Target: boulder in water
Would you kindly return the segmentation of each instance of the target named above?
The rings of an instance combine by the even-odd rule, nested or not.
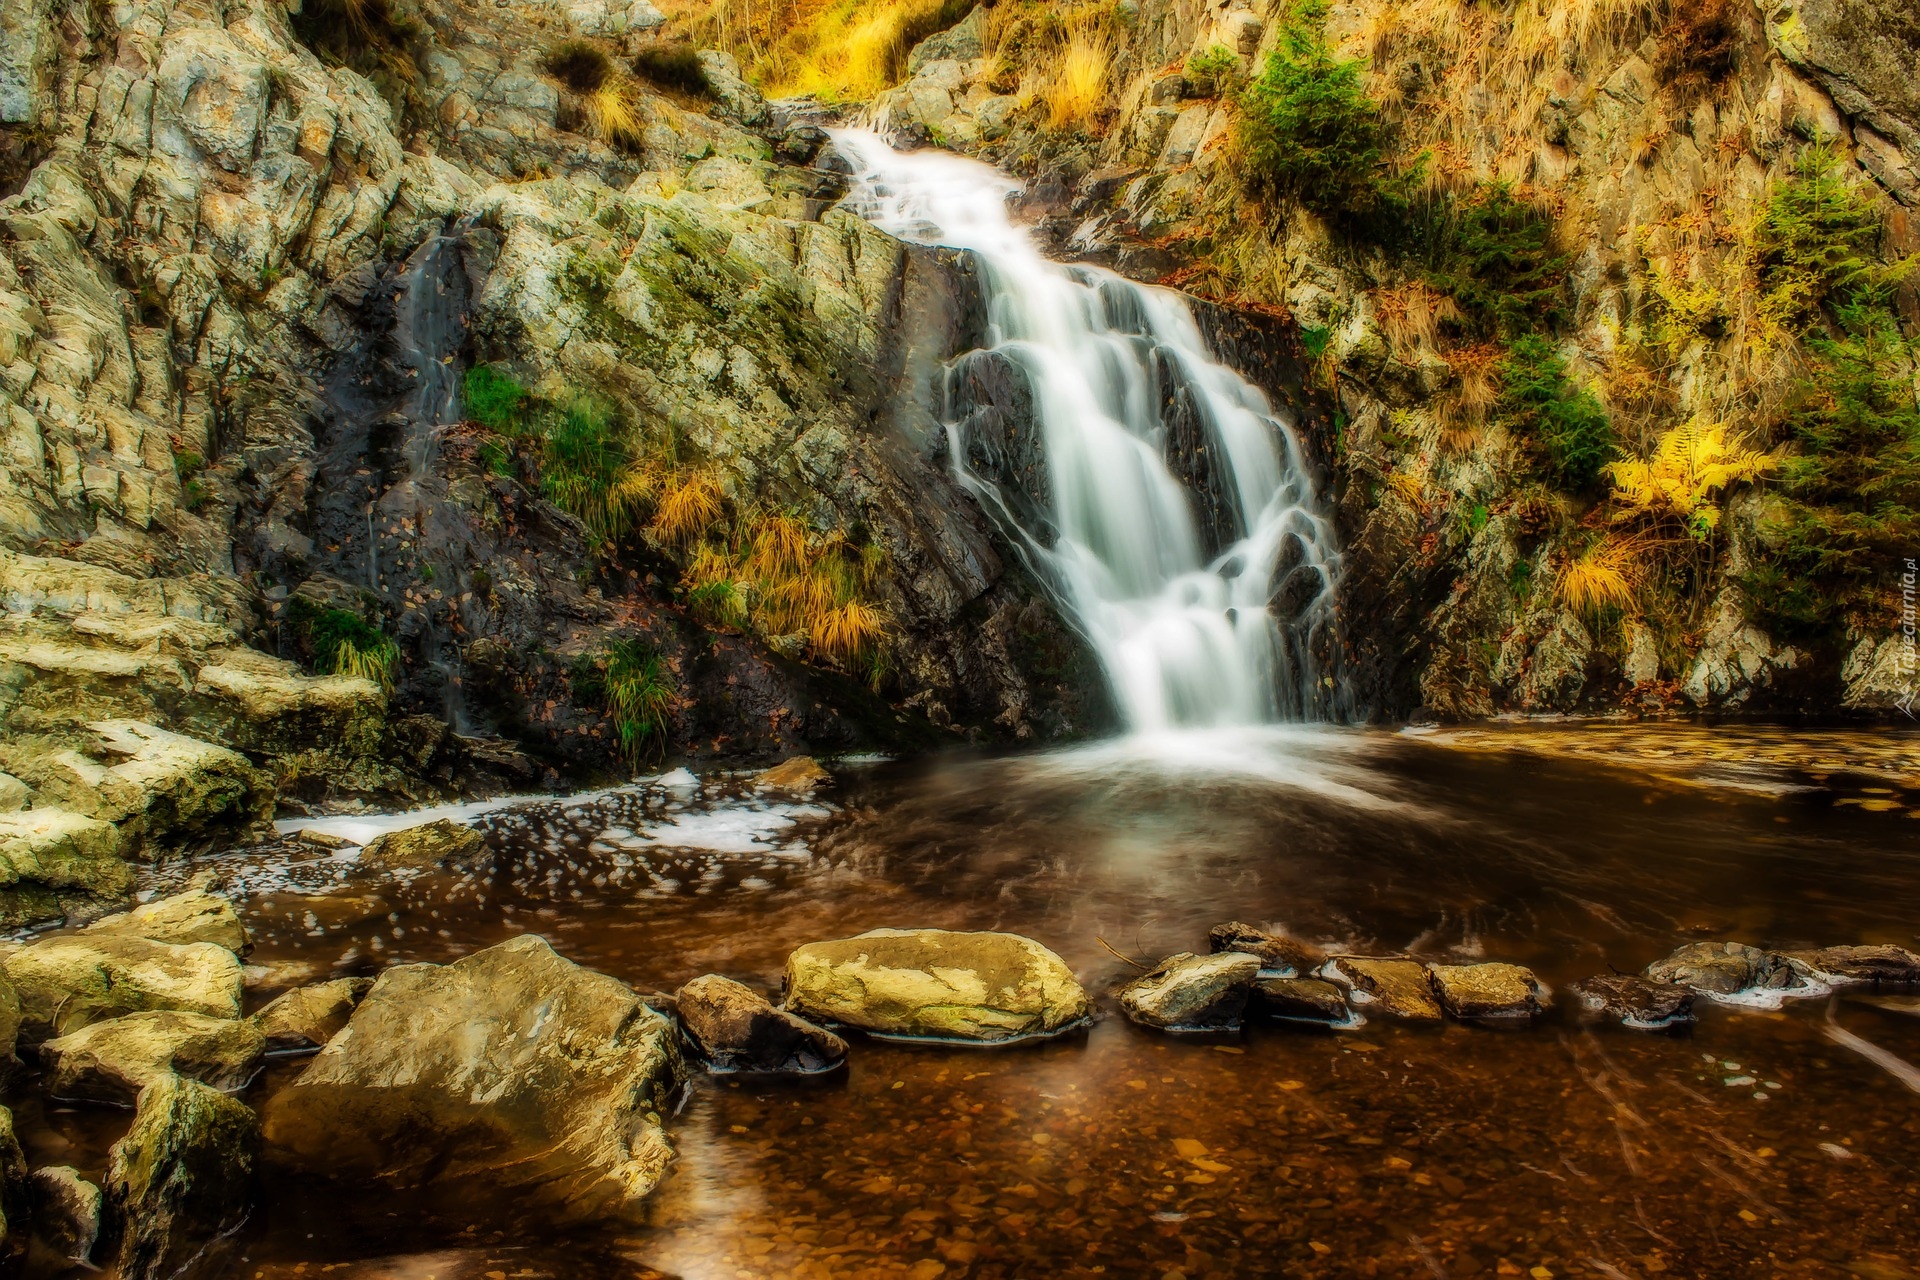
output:
[[[1678,983],[1710,996],[1731,997],[1751,990],[1780,991],[1807,986],[1785,959],[1749,945],[1730,943],[1696,943],[1681,947],[1664,959],[1647,966],[1643,976],[1655,983]]]
[[[250,947],[247,933],[233,904],[226,897],[200,889],[193,889],[97,920],[83,931],[88,936],[132,936],[165,943],[182,944],[200,942],[212,943],[243,955]]]
[[[848,1045],[838,1036],[775,1006],[743,984],[713,974],[689,980],[675,996],[680,1022],[715,1072],[817,1073],[835,1068],[845,1060]]]
[[[304,986],[286,992],[253,1015],[249,1021],[263,1034],[267,1053],[284,1054],[319,1050],[347,1024],[354,1010],[374,984],[374,978],[350,977]]]
[[[168,1073],[141,1090],[132,1127],[110,1151],[105,1188],[107,1239],[102,1242],[124,1280],[169,1280],[203,1264],[208,1252],[237,1228],[250,1212],[260,1140],[258,1119],[250,1108],[209,1086]]]
[[[1124,985],[1118,993],[1119,1004],[1130,1019],[1141,1024],[1167,1030],[1218,1030],[1238,1027],[1262,961],[1256,956],[1238,951],[1225,951],[1203,956],[1182,953],[1162,959],[1157,966]]]
[[[131,936],[72,935],[45,939],[11,954],[4,961],[5,974],[19,992],[23,1035],[32,1040],[68,1034],[94,1023],[144,1010],[179,1010],[227,1019],[239,1018],[244,976],[240,961],[229,949],[210,943],[169,944]]]
[[[1920,955],[1897,945],[1865,945],[1861,946],[1841,946],[1779,953],[1781,957],[1806,979],[1831,985],[1860,985],[1903,987],[1920,985]]]
[[[27,1168],[25,1158],[15,1133],[12,1111],[0,1105],[0,1249],[9,1246],[22,1238],[22,1230],[30,1219],[30,1200]]]
[[[458,870],[473,870],[484,862],[488,851],[483,838],[473,830],[447,819],[437,819],[420,825],[384,833],[368,842],[359,856],[362,866],[378,872],[412,871],[439,868]]]
[[[1208,937],[1212,952],[1241,952],[1254,955],[1260,959],[1262,972],[1285,977],[1295,977],[1312,972],[1324,960],[1311,947],[1283,934],[1275,934],[1243,922],[1233,921],[1211,927]]]
[[[751,782],[755,791],[774,792],[797,797],[808,797],[820,786],[831,781],[831,774],[812,757],[801,756],[788,759],[773,767],[756,774]]]
[[[30,1176],[29,1191],[33,1229],[38,1236],[69,1262],[93,1269],[92,1254],[101,1229],[104,1193],[70,1166],[53,1166],[35,1169]]]
[[[1442,1020],[1442,1010],[1434,998],[1425,967],[1412,959],[1338,956],[1328,960],[1320,975],[1349,989],[1349,1001],[1368,1013],[1376,1012],[1409,1021],[1434,1022]]]
[[[1548,989],[1525,967],[1502,963],[1479,963],[1462,965],[1429,965],[1432,986],[1444,1010],[1456,1019],[1499,1023],[1530,1020],[1552,1006]]]
[[[1084,991],[1060,957],[1035,941],[1012,933],[879,929],[852,938],[807,944],[790,953],[786,970],[786,1008],[799,1015],[859,1028],[875,1034],[947,1041],[991,1043],[1060,1032],[1086,1020],[1092,1008]]]
[[[1270,1016],[1284,1020],[1338,1026],[1356,1021],[1341,987],[1321,978],[1262,975],[1254,983],[1253,992],[1256,1005]]]
[[[1694,1022],[1692,1008],[1695,997],[1692,989],[1678,984],[1653,982],[1635,975],[1610,974],[1584,979],[1570,988],[1588,1013],[1615,1018],[1627,1027],[1643,1030],[1668,1030]]]
[[[51,1070],[50,1090],[56,1098],[130,1105],[147,1085],[173,1072],[227,1093],[240,1090],[253,1078],[265,1048],[265,1038],[252,1023],[177,1011],[143,1011],[96,1023],[42,1044],[39,1051]]]
[[[661,1179],[672,1156],[662,1122],[684,1073],[672,1025],[617,979],[587,970],[557,955],[543,937],[523,935],[445,965],[413,964],[390,967],[300,1077],[274,1097],[267,1114],[267,1137],[275,1158],[327,1176],[398,1188],[432,1186],[456,1199],[472,1190],[512,1191],[522,1203],[542,1206],[554,1221],[636,1210]]]

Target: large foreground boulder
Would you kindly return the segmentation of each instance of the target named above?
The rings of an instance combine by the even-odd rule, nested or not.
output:
[[[122,857],[123,835],[112,823],[55,807],[38,807],[27,811],[0,813],[0,928],[68,917],[90,918],[125,904],[135,887],[135,871]]]
[[[256,1072],[265,1049],[265,1037],[252,1023],[177,1011],[147,1011],[99,1022],[42,1044],[39,1050],[51,1073],[50,1090],[56,1098],[130,1105],[145,1087],[171,1073],[194,1079],[226,1093],[243,1089]]]
[[[848,1046],[839,1036],[776,1007],[743,984],[713,974],[689,980],[677,993],[675,1003],[682,1026],[715,1072],[783,1072],[814,1073],[830,1070],[844,1061]]]
[[[1009,933],[879,929],[851,938],[803,945],[790,954],[786,969],[786,1006],[796,1014],[854,1027],[882,1036],[988,1043],[1055,1033],[1084,1021],[1092,1008],[1085,992],[1060,957],[1033,940]]]
[[[269,1107],[266,1132],[273,1158],[317,1174],[397,1188],[432,1186],[456,1199],[462,1190],[515,1191],[522,1202],[540,1204],[552,1220],[634,1211],[658,1183],[672,1157],[661,1119],[684,1074],[672,1025],[622,983],[562,959],[540,936],[524,935],[443,966],[411,963],[386,970],[341,1030]]]
[[[1253,983],[1263,967],[1259,956],[1237,951],[1224,951],[1202,957],[1184,953],[1165,958],[1158,965],[1121,987],[1117,1000],[1128,1017],[1137,1023],[1165,1030],[1215,1030],[1239,1027]]]
[[[99,1252],[114,1259],[122,1280],[169,1280],[190,1270],[245,1220],[251,1206],[259,1146],[259,1123],[251,1108],[205,1085],[169,1074],[142,1089],[131,1130],[111,1149],[105,1188],[107,1238]]]
[[[249,949],[248,935],[232,902],[223,896],[200,889],[195,889],[134,907],[129,911],[101,918],[83,930],[89,936],[130,936],[174,944],[205,942],[223,947],[239,955]]]
[[[104,1204],[103,1192],[68,1165],[36,1168],[31,1175],[30,1202],[34,1233],[69,1261],[92,1269],[92,1255],[100,1230]]]
[[[233,952],[211,943],[167,944],[135,936],[77,936],[52,937],[12,953],[4,962],[4,972],[19,993],[22,1017],[21,1034],[30,1041],[68,1034],[96,1022],[144,1010],[181,1010],[227,1019],[239,1018],[244,979],[242,966]]]

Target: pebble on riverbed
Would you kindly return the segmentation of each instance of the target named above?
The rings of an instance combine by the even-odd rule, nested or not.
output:
[[[1165,1030],[1226,1030],[1239,1026],[1262,961],[1256,956],[1236,951],[1224,951],[1205,956],[1182,953],[1162,959],[1158,965],[1125,984],[1118,992],[1119,1003],[1129,1018],[1138,1023]]]
[[[1902,947],[1891,945],[1866,945],[1862,946],[1841,946],[1778,953],[1798,973],[1812,981],[1833,985],[1869,984],[1875,987],[1905,988],[1920,985],[1920,955]]]

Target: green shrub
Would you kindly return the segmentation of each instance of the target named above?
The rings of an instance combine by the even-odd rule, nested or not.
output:
[[[634,764],[663,747],[677,693],[668,667],[657,651],[640,641],[624,639],[611,642],[598,653],[576,659],[569,679],[575,700],[598,705],[611,717],[623,754]]]
[[[311,656],[312,668],[319,673],[354,676],[369,679],[391,692],[400,664],[400,651],[394,640],[350,610],[320,606],[296,595],[288,601],[287,620]]]
[[[1242,96],[1241,137],[1247,153],[1249,181],[1257,188],[1295,200],[1331,216],[1368,214],[1397,198],[1396,186],[1387,171],[1388,130],[1377,105],[1367,96],[1361,84],[1362,62],[1335,58],[1322,33],[1328,0],[1296,0],[1281,21],[1278,47],[1269,55],[1262,71]]]
[[[616,419],[606,407],[584,395],[561,407],[536,396],[497,367],[481,365],[469,370],[463,387],[468,416],[509,437],[527,440],[536,446],[542,496],[580,519],[596,543],[614,542],[632,532],[652,491],[649,474],[637,462]],[[511,459],[496,445],[482,447],[482,463],[497,474],[511,474]]]
[[[1763,293],[1760,308],[1763,318],[1791,332],[1800,333],[1820,319],[1823,309],[1853,306],[1882,306],[1913,263],[1912,259],[1890,266],[1875,259],[1882,235],[1881,220],[1872,200],[1843,179],[1840,161],[1829,147],[1810,147],[1795,164],[1790,178],[1772,191],[1753,232],[1752,250]]]
[[[1596,488],[1604,466],[1619,455],[1613,431],[1603,407],[1589,390],[1575,385],[1567,376],[1565,364],[1547,338],[1529,333],[1514,340],[1500,366],[1501,398],[1498,411],[1508,427],[1530,443],[1556,486],[1571,492],[1589,492]]]
[[[1516,197],[1506,183],[1484,183],[1465,196],[1443,198],[1426,209],[1417,252],[1426,261],[1428,283],[1451,296],[1477,336],[1511,339],[1526,333],[1555,328],[1564,322],[1569,256],[1554,250],[1552,223],[1533,205]]]
[[[1239,72],[1240,66],[1238,56],[1224,46],[1216,44],[1201,53],[1190,56],[1185,63],[1184,74],[1192,92],[1204,97],[1211,97],[1225,92]]]

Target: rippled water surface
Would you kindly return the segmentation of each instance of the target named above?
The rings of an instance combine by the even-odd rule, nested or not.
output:
[[[1656,1036],[1583,1023],[1563,1006],[1530,1031],[1369,1026],[1339,1035],[1260,1024],[1235,1037],[1169,1039],[1108,1013],[1088,1031],[1039,1047],[970,1051],[856,1041],[847,1072],[798,1084],[696,1081],[671,1131],[681,1157],[648,1222],[557,1234],[505,1204],[468,1206],[467,1223],[429,1223],[414,1207],[278,1177],[241,1243],[233,1277],[856,1276],[1916,1276],[1920,1267],[1920,1094],[1834,1038],[1832,1026],[1920,1064],[1914,1000],[1843,997],[1760,1011],[1707,1005],[1690,1035]],[[1920,778],[1913,737],[1666,728],[1650,739],[1599,727],[1429,735],[1293,730],[1104,745],[1064,753],[841,766],[838,785],[808,805],[753,800],[736,781],[710,778],[496,808],[472,817],[499,855],[490,877],[370,884],[350,877],[351,861],[285,846],[217,859],[256,931],[261,1001],[277,987],[404,959],[440,961],[530,929],[572,958],[654,991],[715,971],[773,991],[793,945],[886,925],[1017,930],[1048,944],[1099,994],[1164,953],[1203,948],[1209,924],[1243,918],[1342,949],[1520,961],[1555,986],[1610,968],[1633,972],[1683,942],[1726,938],[1773,946],[1920,941]],[[64,1113],[31,1155],[96,1166],[114,1125],[93,1113]]]

